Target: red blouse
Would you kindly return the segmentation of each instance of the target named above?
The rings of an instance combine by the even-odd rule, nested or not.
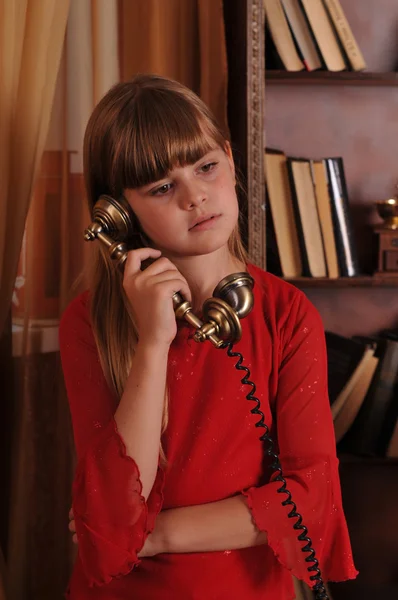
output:
[[[142,496],[139,467],[127,454],[113,417],[118,402],[108,388],[101,369],[89,320],[88,297],[86,292],[74,300],[65,311],[60,326],[61,355],[71,411],[78,461],[73,488],[73,503],[78,541],[78,555],[67,593],[70,600],[154,600],[222,600],[226,598],[252,600],[288,600],[294,597],[291,573],[309,583],[309,574],[293,523],[287,516],[289,509],[280,503],[286,496],[276,493],[281,483],[273,481],[264,465],[264,451],[258,439],[263,431],[255,427],[258,417],[249,413],[254,404],[245,400],[250,388],[241,384],[242,375],[234,367],[234,360],[207,342],[199,344],[192,339],[192,328],[184,322],[179,322],[177,335],[169,351],[169,380],[170,390],[169,423],[163,442],[167,457],[165,473],[160,468],[147,503]],[[234,347],[240,351],[255,383],[266,421],[277,444],[287,485],[307,527],[319,560],[324,580],[340,581],[356,577],[341,497],[333,427],[328,398],[325,341],[320,315],[303,293],[294,287],[250,264],[247,268],[255,279],[253,311],[242,322],[242,340]],[[203,553],[163,554],[139,560],[136,556],[155,524],[159,510],[218,501],[239,493],[245,494],[256,526],[268,534],[268,544],[245,549]]]

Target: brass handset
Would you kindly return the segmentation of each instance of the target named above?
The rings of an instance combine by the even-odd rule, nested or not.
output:
[[[252,290],[254,281],[247,271],[228,275],[218,284],[213,293],[213,297],[206,300],[203,306],[203,312],[204,322],[192,312],[192,305],[182,297],[180,293],[175,293],[172,298],[177,319],[184,319],[192,325],[196,330],[194,337],[195,341],[202,342],[208,339],[215,347],[220,348],[226,343],[235,343],[239,341],[242,333],[240,320],[249,314],[253,306],[253,295]],[[130,207],[124,199],[118,200],[106,195],[102,195],[94,206],[93,213],[93,221],[84,232],[85,241],[99,240],[107,246],[111,257],[122,270],[128,253],[127,241],[135,235],[134,216]]]

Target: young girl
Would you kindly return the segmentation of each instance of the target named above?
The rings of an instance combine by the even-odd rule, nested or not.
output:
[[[115,85],[93,111],[85,136],[85,175],[90,211],[103,193],[130,205],[137,221],[123,273],[115,267],[102,244],[95,242],[98,254],[90,290],[73,300],[63,315],[60,330],[61,353],[74,431],[78,462],[73,488],[73,512],[79,552],[68,590],[70,600],[226,600],[288,600],[294,597],[291,573],[313,585],[297,531],[292,528],[297,519],[288,518],[291,507],[282,504],[286,496],[277,492],[281,485],[270,472],[253,407],[245,398],[251,388],[241,384],[242,374],[234,368],[235,360],[209,342],[197,343],[193,338],[194,329],[184,321],[176,321],[172,297],[178,291],[199,311],[220,280],[234,272],[248,271],[254,280],[254,308],[242,322],[242,338],[233,348],[243,354],[280,458],[287,486],[313,542],[324,580],[344,580],[356,576],[342,507],[333,427],[328,400],[324,332],[319,314],[301,291],[248,262],[239,234],[239,215],[234,164],[228,139],[200,99],[184,86],[157,76],[140,76],[130,82]],[[140,266],[147,258],[156,259],[143,271]]]

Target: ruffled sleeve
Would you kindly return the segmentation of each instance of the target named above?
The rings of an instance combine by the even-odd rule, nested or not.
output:
[[[355,578],[357,574],[353,561],[348,531],[342,505],[334,432],[328,397],[326,348],[323,326],[318,312],[302,293],[298,292],[280,333],[280,352],[278,386],[275,409],[277,446],[284,476],[289,490],[311,538],[321,570],[324,581],[340,581]],[[261,487],[253,487],[244,491],[253,518],[258,528],[267,533],[268,542],[279,561],[297,577],[312,585],[307,567],[313,564],[304,561],[310,554],[300,551],[306,544],[297,540],[300,531],[292,528],[298,518],[287,518],[292,507],[281,505],[288,496],[277,491],[282,485],[273,474],[269,483]]]
[[[159,468],[153,487],[147,501],[143,498],[139,469],[134,460],[126,454],[126,449],[113,417],[118,402],[109,390],[101,368],[89,321],[86,295],[72,302],[63,315],[60,326],[60,344],[62,364],[70,408],[78,460],[73,486],[73,509],[75,518],[79,557],[90,586],[105,584],[128,573],[140,562],[137,555],[149,533],[153,530],[156,517],[161,510],[163,498],[163,470]]]

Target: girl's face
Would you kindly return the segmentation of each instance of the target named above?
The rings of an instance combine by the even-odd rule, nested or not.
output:
[[[182,167],[176,166],[165,178],[137,189],[127,189],[124,194],[148,237],[152,240],[153,245],[169,257],[196,256],[211,253],[226,245],[238,219],[238,203],[235,188],[235,171],[231,151],[228,144],[225,151],[218,147],[210,151],[194,164]]]

